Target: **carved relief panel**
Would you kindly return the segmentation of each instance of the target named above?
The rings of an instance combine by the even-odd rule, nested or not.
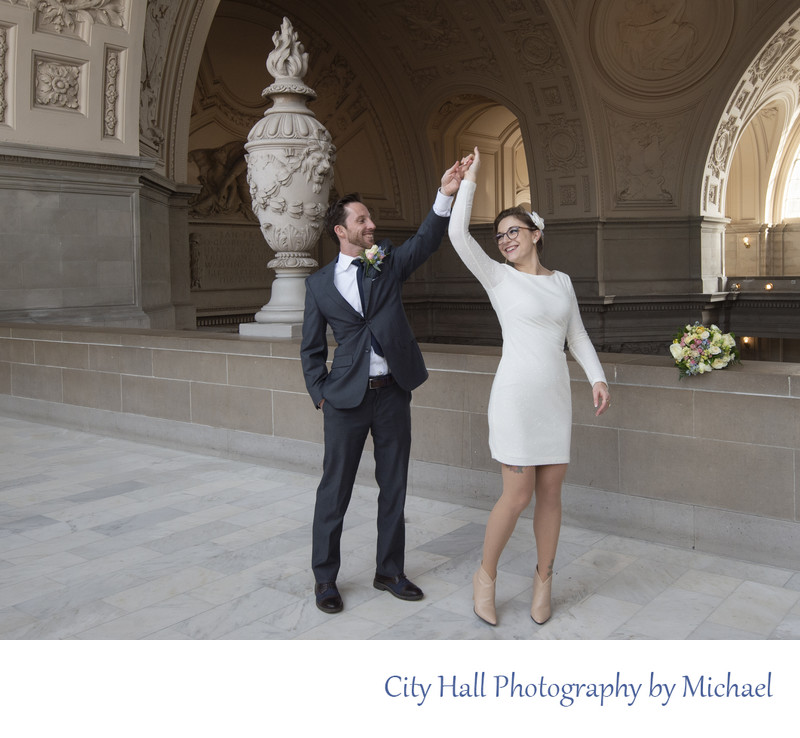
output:
[[[689,114],[652,117],[647,118],[609,109],[606,112],[614,165],[613,172],[613,188],[616,207],[627,208],[640,206],[653,207],[673,207],[678,205],[681,173],[680,163],[685,155],[686,138],[685,134],[690,118]]]
[[[541,75],[555,75],[565,72],[566,68],[557,42],[548,24],[538,24],[528,21],[514,24],[513,36],[516,53],[515,57],[523,70]]]
[[[189,152],[190,162],[196,167],[198,180],[202,188],[200,192],[191,199],[189,205],[191,217],[198,219],[219,218],[230,218],[258,223],[252,211],[247,174],[244,140],[233,140],[217,148],[195,149]]]
[[[140,138],[144,150],[159,155],[164,141],[164,132],[160,118],[159,99],[170,32],[174,25],[179,8],[179,3],[165,0],[147,0],[146,18],[144,36],[141,81],[140,114],[139,118]]]
[[[734,15],[727,0],[705,0],[699,3],[688,0],[606,0],[594,4],[591,22],[591,48],[595,63],[608,82],[626,92],[645,96],[665,96],[690,86],[709,73],[724,52],[733,27]]]
[[[563,115],[556,114],[550,117],[550,122],[542,123],[537,126],[541,143],[544,149],[545,163],[545,170],[549,172],[555,171],[568,175],[574,175],[576,169],[582,169],[586,167],[586,158],[584,140],[581,121],[577,119],[568,119]]]
[[[0,0],[0,123],[11,126],[5,138],[10,141],[40,139],[56,148],[90,150],[104,142],[112,144],[103,151],[120,151],[119,145],[127,145],[127,153],[138,152],[138,141],[123,141],[126,94],[132,88],[124,83],[129,52],[128,41],[134,9],[129,0]],[[101,98],[89,107],[88,97],[99,89]],[[133,113],[138,114],[138,102]],[[90,80],[94,80],[90,94]],[[31,80],[23,86],[22,80]]]

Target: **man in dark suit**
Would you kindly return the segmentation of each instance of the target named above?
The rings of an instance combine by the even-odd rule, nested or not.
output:
[[[340,612],[344,606],[335,581],[340,567],[340,540],[345,515],[367,435],[371,432],[374,444],[375,474],[379,489],[376,570],[373,586],[404,600],[420,600],[424,595],[404,574],[405,525],[404,508],[411,442],[410,421],[411,391],[428,378],[421,353],[402,307],[402,283],[437,250],[447,229],[452,199],[460,185],[466,163],[458,162],[444,173],[434,206],[414,236],[395,249],[387,240],[375,246],[375,225],[366,206],[357,195],[349,195],[329,206],[324,227],[341,249],[336,259],[307,278],[301,358],[308,393],[324,416],[324,457],[322,478],[317,490],[312,539],[312,563],[317,607],[327,613]],[[329,325],[336,344],[331,366],[327,368]]]

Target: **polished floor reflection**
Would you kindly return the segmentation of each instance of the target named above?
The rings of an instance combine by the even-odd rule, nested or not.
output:
[[[410,496],[407,505],[407,574],[427,594],[421,602],[403,602],[373,588],[376,490],[369,486],[357,487],[346,520],[340,588],[346,607],[338,616],[318,612],[311,595],[310,532],[316,477],[257,464],[187,452],[9,418],[0,418],[0,639],[794,639],[800,637],[800,573],[571,527],[563,528],[554,583],[554,615],[548,623],[538,627],[529,616],[534,559],[530,519],[521,520],[501,562],[497,593],[499,625],[493,629],[472,615],[471,578],[479,558],[487,511]]]

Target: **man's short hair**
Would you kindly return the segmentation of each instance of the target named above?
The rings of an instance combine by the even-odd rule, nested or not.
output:
[[[336,225],[344,225],[347,215],[347,211],[346,206],[352,203],[362,203],[363,201],[358,193],[352,193],[344,196],[330,205],[324,219],[324,229],[338,246],[340,242],[338,237],[334,230]]]

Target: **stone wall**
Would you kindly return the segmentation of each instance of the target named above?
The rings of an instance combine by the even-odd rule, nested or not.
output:
[[[0,180],[0,258],[0,312],[6,320],[43,320],[63,322],[94,322],[101,325],[149,326],[148,317],[142,309],[142,291],[140,241],[138,237],[139,176],[147,167],[136,157],[108,157],[102,163],[97,157],[85,156],[81,167],[73,168],[80,156],[46,156],[28,147],[4,147],[0,156],[3,174]],[[169,280],[168,268],[163,279]]]
[[[800,445],[800,364],[753,362],[709,375],[681,380],[670,358],[607,354],[601,355],[614,397],[613,411],[595,419],[589,386],[576,363],[569,361],[573,384],[573,452],[564,495],[566,521],[595,529],[782,566],[800,566],[800,519],[797,512]],[[317,474],[321,466],[322,420],[305,391],[297,341],[266,342],[229,334],[205,335],[192,332],[0,324],[0,413],[207,453],[239,457]],[[487,403],[499,348],[425,345],[423,349],[431,378],[414,393],[411,493],[490,508],[500,489],[498,467],[488,454]],[[373,485],[371,451],[366,449],[359,481]]]

